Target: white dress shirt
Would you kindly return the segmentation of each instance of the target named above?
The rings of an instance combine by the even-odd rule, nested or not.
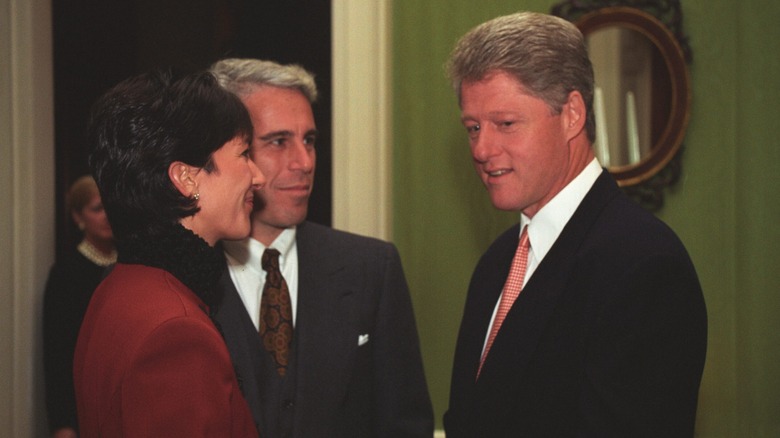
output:
[[[603,170],[595,157],[578,175],[553,198],[537,212],[532,219],[522,214],[520,220],[520,235],[527,226],[530,245],[526,270],[523,282],[523,288],[549,251],[576,210]],[[499,295],[485,338],[486,343],[501,300]]]
[[[224,241],[223,246],[225,250],[228,267],[231,278],[255,326],[259,331],[260,308],[263,288],[265,284],[266,273],[262,268],[261,260],[266,246],[251,237],[240,241]],[[269,247],[280,251],[280,269],[289,289],[292,310],[293,326],[295,326],[297,305],[298,279],[298,264],[296,238],[296,231],[294,227],[284,230],[272,243]]]

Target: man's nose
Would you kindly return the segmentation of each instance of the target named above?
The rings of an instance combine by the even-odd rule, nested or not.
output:
[[[299,170],[306,173],[310,173],[314,167],[315,154],[313,148],[301,142],[297,142],[291,150],[290,167],[295,170]]]
[[[498,153],[499,149],[497,145],[497,139],[494,133],[489,129],[482,128],[476,137],[470,141],[473,159],[480,163],[486,163],[490,158]]]
[[[259,189],[265,185],[266,181],[265,175],[260,170],[254,162],[253,160],[248,160],[248,164],[252,175],[252,184],[255,189]]]

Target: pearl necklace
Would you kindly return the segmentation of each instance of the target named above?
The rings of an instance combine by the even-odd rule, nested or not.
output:
[[[101,252],[85,239],[77,246],[77,250],[85,257],[96,265],[103,267],[116,263],[117,257],[117,253],[115,249],[108,255],[105,255]]]

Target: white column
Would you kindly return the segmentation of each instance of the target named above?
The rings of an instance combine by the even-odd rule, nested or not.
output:
[[[52,48],[51,39],[51,2],[47,0],[0,0],[0,286],[0,355],[0,427],[1,435],[17,437],[45,436],[45,427],[42,388],[41,318],[43,290],[47,274],[54,257],[54,173]]]
[[[390,95],[391,77],[390,64],[391,6],[389,1],[336,0],[332,1],[333,63],[333,227],[385,239],[391,239],[392,194],[391,113],[392,109]]]

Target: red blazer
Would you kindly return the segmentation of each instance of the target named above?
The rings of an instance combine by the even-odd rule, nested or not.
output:
[[[81,328],[74,359],[74,378],[81,437],[151,436],[188,437],[257,437],[257,431],[246,403],[240,392],[228,351],[220,334],[208,316],[208,308],[194,293],[167,271],[146,266],[119,263],[95,291]]]

